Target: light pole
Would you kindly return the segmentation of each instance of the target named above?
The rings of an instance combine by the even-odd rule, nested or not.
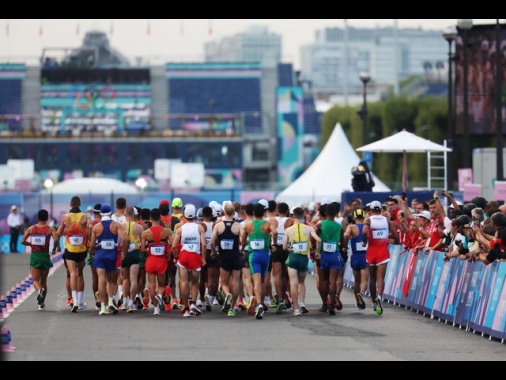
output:
[[[496,166],[497,170],[496,175],[496,181],[500,181],[504,180],[503,155],[503,146],[502,123],[502,109],[501,96],[502,72],[501,58],[503,53],[500,47],[501,43],[501,26],[498,18],[496,20],[496,55],[495,92],[496,114]]]
[[[363,84],[363,104],[361,112],[362,122],[362,146],[365,146],[367,143],[367,83],[371,80],[370,76],[368,72],[363,71],[359,73],[359,77]],[[364,156],[364,152],[362,156]]]
[[[457,25],[459,29],[463,31],[462,41],[463,41],[462,47],[463,51],[463,105],[464,109],[463,130],[463,168],[471,168],[470,159],[471,153],[470,149],[469,126],[468,81],[468,58],[467,54],[468,46],[468,31],[472,28],[473,24],[472,19],[458,19]]]
[[[46,179],[44,182],[44,187],[49,190],[50,194],[50,215],[51,220],[54,219],[53,212],[53,191],[52,189],[54,185],[54,182],[50,179]]]
[[[452,44],[455,40],[457,36],[457,29],[453,26],[449,26],[443,33],[443,38],[447,41],[449,46],[448,55],[448,138],[448,142],[447,147],[453,150],[454,140],[453,110],[453,63]],[[447,162],[447,182],[448,190],[453,190],[454,175],[453,171],[453,158],[451,154]]]

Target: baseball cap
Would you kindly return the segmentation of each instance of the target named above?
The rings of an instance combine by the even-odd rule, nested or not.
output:
[[[369,204],[371,210],[380,211],[382,206],[380,202],[378,201],[374,201],[370,203],[370,206]]]
[[[268,209],[269,207],[269,202],[265,199],[260,199],[258,202],[258,204],[262,204],[260,205],[264,206],[265,209]]]
[[[326,205],[332,203],[332,200],[329,198],[325,197],[324,199],[323,197],[320,203],[322,205]]]
[[[422,217],[430,221],[431,217],[430,219],[430,212],[426,210],[424,210],[418,214],[415,214],[416,217]]]
[[[172,201],[172,207],[175,208],[182,208],[183,204],[182,200],[180,199],[182,198],[174,198]]]
[[[192,219],[196,217],[196,213],[197,213],[196,207],[192,204],[187,204],[185,208],[184,213],[185,218],[190,219]]]
[[[87,211],[92,211],[93,209],[93,207],[91,206],[87,206]]]
[[[219,203],[217,202],[213,200],[214,201],[210,201],[208,205],[209,207],[214,208],[215,205]]]
[[[222,202],[222,206],[224,209],[227,204],[232,204],[232,201],[228,200],[226,200]]]
[[[100,213],[102,215],[110,215],[112,211],[111,207],[109,205],[105,204],[101,206]]]
[[[223,206],[217,203],[216,203],[213,208],[214,211],[216,211],[217,215],[221,214],[223,210]]]
[[[97,203],[94,207],[93,209],[94,213],[100,213],[101,211],[101,207],[103,206],[99,203]]]
[[[164,199],[160,201],[159,205],[168,205],[170,204],[168,200],[166,199]]]
[[[460,201],[456,200],[457,205],[462,206],[463,206],[463,203]],[[449,208],[454,208],[453,204],[451,204],[450,203]]]
[[[16,205],[12,205],[11,208],[11,210],[17,209],[17,206]]]

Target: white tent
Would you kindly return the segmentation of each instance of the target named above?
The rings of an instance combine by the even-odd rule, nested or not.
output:
[[[322,198],[329,198],[333,201],[341,202],[341,193],[347,191],[353,191],[351,184],[352,177],[351,170],[353,166],[357,166],[361,159],[351,145],[344,132],[340,123],[337,123],[332,134],[323,149],[308,169],[294,182],[290,185],[276,197],[276,202],[286,202],[291,207],[306,204],[307,205],[313,202],[320,202]],[[373,174],[375,185],[373,192],[387,192],[391,190],[384,184]]]
[[[57,184],[51,189],[54,194],[74,194],[78,195],[85,194],[112,194],[110,193],[119,194],[137,194],[139,193],[138,189],[134,186],[115,179],[107,178],[76,178],[72,179],[66,180]],[[44,190],[43,192],[48,192],[48,190]]]

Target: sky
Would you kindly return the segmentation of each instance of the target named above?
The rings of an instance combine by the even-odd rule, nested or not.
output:
[[[292,63],[296,70],[300,69],[300,47],[314,42],[316,30],[332,27],[344,27],[345,19],[1,19],[0,24],[0,62],[11,62],[16,61],[34,65],[42,55],[43,48],[76,48],[81,46],[85,32],[92,30],[100,30],[108,34],[110,45],[129,59],[131,63],[135,63],[135,57],[150,57],[150,63],[159,64],[169,62],[201,62],[203,58],[204,43],[246,32],[249,27],[258,25],[267,27],[268,31],[282,35],[282,59],[284,63]],[[456,25],[457,19],[397,19],[398,28],[418,28],[443,31],[447,27]],[[348,26],[369,28],[389,26],[394,26],[395,19],[347,19]],[[497,19],[474,19],[473,24],[495,24]]]

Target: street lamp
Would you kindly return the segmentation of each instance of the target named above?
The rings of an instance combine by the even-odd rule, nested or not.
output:
[[[52,189],[54,185],[54,182],[50,179],[46,179],[44,182],[44,187],[50,191],[50,211],[51,219],[53,219],[54,218],[53,213],[53,191]]]
[[[363,71],[359,73],[359,77],[363,84],[363,104],[361,112],[362,122],[362,146],[365,146],[367,143],[367,136],[366,138],[367,130],[367,83],[371,80],[370,76],[368,72]],[[365,154],[364,152],[363,155]]]
[[[463,31],[462,41],[463,40],[462,48],[463,50],[463,100],[464,104],[463,137],[463,168],[471,168],[470,159],[471,154],[470,150],[469,123],[468,78],[468,64],[467,47],[468,31],[473,27],[473,23],[472,19],[458,19],[457,23],[458,29]]]
[[[141,193],[144,194],[144,190],[147,185],[147,182],[144,177],[140,177],[136,180],[135,185],[141,189]]]
[[[448,54],[448,148],[453,149],[454,136],[453,119],[453,62],[452,45],[453,41],[457,38],[457,31],[454,26],[450,26],[443,31],[443,35],[444,39],[448,42],[449,47]],[[447,162],[447,184],[448,190],[453,190],[454,175],[453,171],[453,158],[450,154],[450,158]]]
[[[500,181],[504,180],[503,155],[503,146],[502,123],[502,111],[501,96],[502,70],[501,59],[503,54],[500,47],[501,41],[501,26],[498,18],[496,20],[496,57],[495,90],[496,116],[496,166],[497,170],[496,175],[496,181]]]

